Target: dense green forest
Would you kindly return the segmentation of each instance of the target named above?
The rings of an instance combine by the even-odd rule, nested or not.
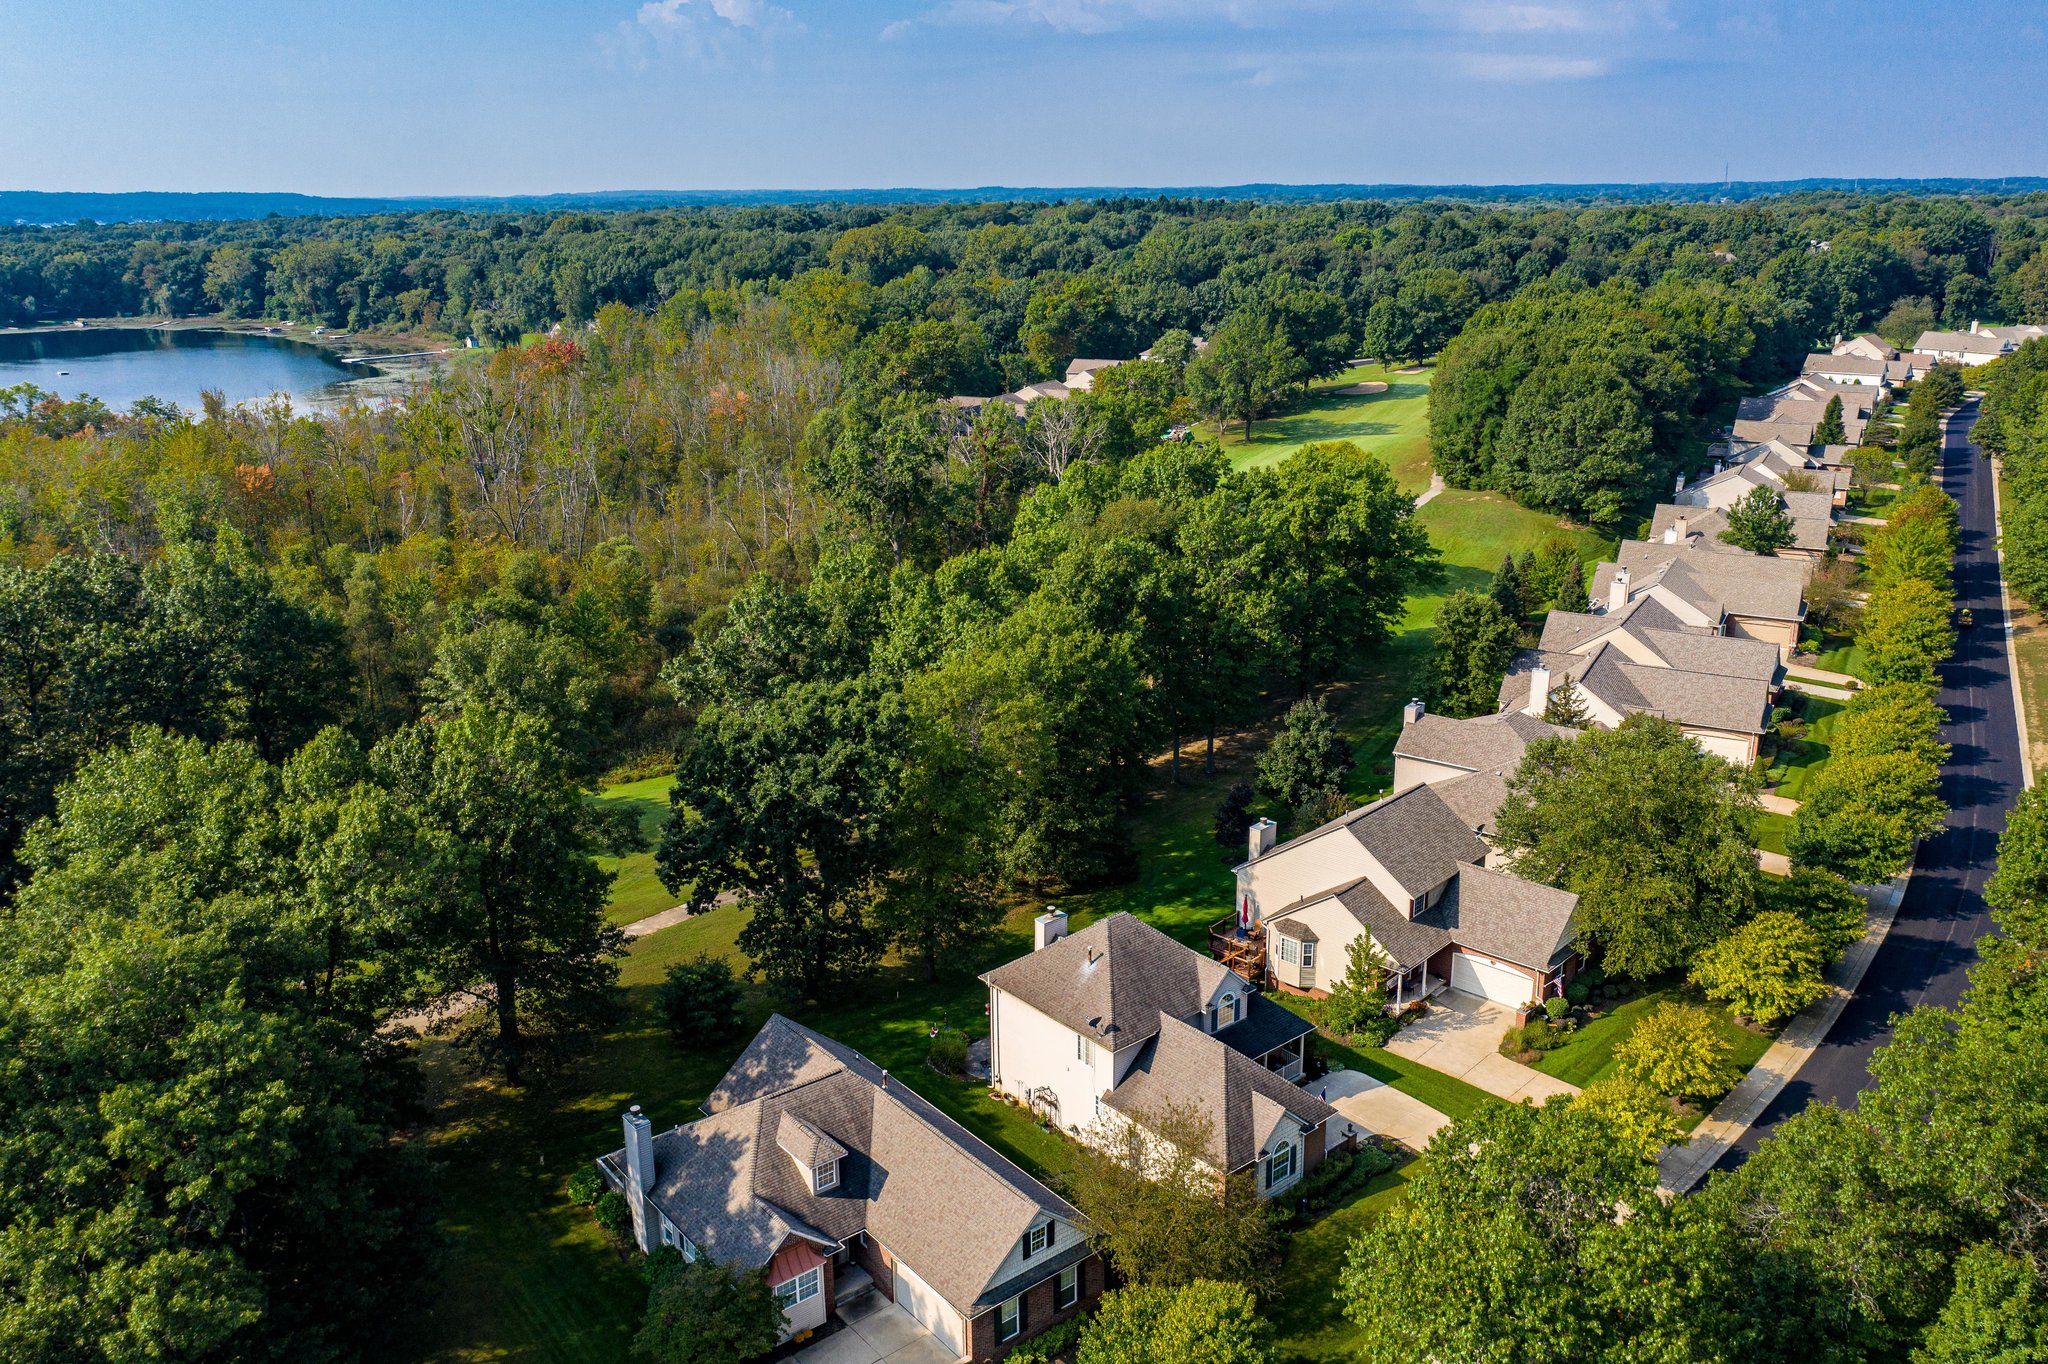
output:
[[[1361,351],[1406,361],[1437,354],[1431,442],[1446,477],[1611,530],[1656,498],[1748,388],[1784,376],[1831,334],[1921,318],[2048,317],[2048,196],[1973,201],[1817,195],[1728,206],[1541,207],[1163,202],[390,216],[0,232],[0,319],[205,313],[473,333],[493,343],[395,404],[308,415],[280,402],[191,413],[0,391],[0,1055],[0,1302],[0,1355],[12,1360],[376,1358],[431,1265],[431,1200],[415,1146],[417,1071],[391,1015],[454,997],[477,1006],[444,1020],[476,1067],[512,1086],[542,1083],[617,1007],[600,856],[640,836],[582,798],[607,773],[679,772],[657,860],[664,885],[699,908],[730,893],[750,911],[739,946],[790,998],[853,1000],[885,952],[933,968],[994,931],[1007,895],[1099,885],[1130,873],[1130,811],[1147,761],[1200,762],[1212,736],[1325,687],[1388,640],[1411,592],[1438,579],[1438,554],[1384,463],[1345,442],[1313,443],[1270,467],[1236,468],[1212,440],[1160,438],[1199,417],[1255,423]],[[1131,359],[1071,398],[965,416],[940,400],[1056,375],[1076,355]],[[1939,1313],[1947,1279],[1926,1268],[1893,1325],[1859,1326],[1840,1357],[1889,1358]],[[1802,1242],[1823,1326],[1867,1309],[1873,1290]],[[1670,1245],[1696,1233],[1685,1215],[1641,1224]],[[1982,1217],[1935,1246],[1991,1242]]]

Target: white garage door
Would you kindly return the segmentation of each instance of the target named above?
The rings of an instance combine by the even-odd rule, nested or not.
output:
[[[961,1322],[957,1313],[927,1284],[899,1260],[894,1267],[896,1301],[931,1334],[957,1356],[963,1353]]]
[[[1452,955],[1450,983],[1453,989],[1480,996],[1499,1003],[1516,1006],[1529,1002],[1535,988],[1532,978],[1528,974],[1459,952]]]

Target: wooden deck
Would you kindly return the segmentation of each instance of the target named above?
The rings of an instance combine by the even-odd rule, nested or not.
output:
[[[1255,984],[1264,984],[1267,967],[1264,933],[1245,933],[1239,929],[1236,916],[1232,915],[1217,921],[1208,927],[1211,956]]]

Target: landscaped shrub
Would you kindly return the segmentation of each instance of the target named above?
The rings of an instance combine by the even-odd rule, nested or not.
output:
[[[615,1236],[624,1235],[631,1225],[631,1211],[625,1197],[617,1191],[607,1191],[597,1199],[592,1209],[594,1218],[598,1225]]]
[[[1569,1000],[1560,996],[1553,996],[1543,1000],[1543,1009],[1548,1018],[1553,1021],[1561,1020],[1570,1012],[1571,1004]]]
[[[1375,1146],[1363,1145],[1349,1152],[1333,1151],[1315,1170],[1301,1180],[1294,1190],[1291,1206],[1282,1214],[1288,1220],[1297,1220],[1318,1215],[1342,1203],[1365,1188],[1372,1180],[1395,1165],[1395,1157]]]
[[[729,962],[722,958],[701,954],[672,966],[656,996],[673,1035],[679,1040],[717,1044],[736,1039],[745,1024],[740,1008],[742,990]]]
[[[648,1284],[656,1285],[686,1262],[679,1248],[661,1244],[643,1258],[642,1274]]]
[[[1061,1359],[1071,1359],[1080,1339],[1086,1318],[1076,1317],[1059,1324],[1018,1347],[1007,1356],[1008,1364],[1054,1364]]]
[[[947,1030],[939,1033],[932,1041],[927,1060],[933,1069],[950,1076],[957,1076],[965,1074],[969,1043],[966,1035],[956,1030]]]
[[[583,1165],[572,1174],[567,1181],[567,1193],[576,1206],[591,1207],[605,1190],[603,1177],[593,1165]]]
[[[1510,1028],[1504,1036],[1500,1046],[1501,1054],[1512,1059],[1527,1053],[1543,1053],[1564,1046],[1574,1030],[1569,1022],[1552,1022],[1547,1016],[1532,1020],[1519,1028]]]
[[[1564,998],[1573,1006],[1583,1005],[1589,997],[1589,987],[1581,980],[1575,980],[1566,987]]]

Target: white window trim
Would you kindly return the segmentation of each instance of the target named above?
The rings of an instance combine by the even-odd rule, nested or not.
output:
[[[1072,1265],[1060,1271],[1056,1282],[1054,1302],[1056,1311],[1064,1311],[1070,1309],[1078,1302],[1080,1294],[1079,1275],[1079,1265]]]
[[[1266,1157],[1264,1188],[1269,1191],[1281,1187],[1297,1178],[1300,1172],[1299,1152],[1296,1143],[1285,1140]],[[1287,1170],[1285,1175],[1276,1177],[1275,1171],[1283,1152],[1286,1156]]]
[[[1050,1223],[1033,1226],[1027,1231],[1026,1244],[1026,1255],[1034,1255],[1042,1253],[1051,1245],[1051,1236]]]
[[[1077,1032],[1075,1036],[1076,1046],[1076,1060],[1085,1063],[1090,1061],[1089,1045],[1084,1035]]]
[[[1293,964],[1298,961],[1297,945],[1295,939],[1280,934],[1277,949],[1278,959],[1285,963]]]
[[[998,1305],[996,1315],[996,1339],[1000,1344],[1017,1339],[1022,1333],[1021,1295]],[[1006,1312],[1009,1316],[1009,1326],[1006,1332],[1004,1326],[1004,1317]]]
[[[1304,941],[1300,944],[1301,954],[1301,964],[1304,969],[1312,969],[1315,964],[1315,942]]]
[[[822,1265],[805,1271],[775,1287],[774,1292],[779,1304],[786,1309],[800,1304],[818,1296],[821,1291],[822,1279]]]
[[[1242,1007],[1240,999],[1235,992],[1224,994],[1219,1012],[1219,1027],[1231,1025],[1240,1020],[1242,1015]]]
[[[835,1159],[815,1165],[812,1169],[814,1192],[822,1193],[837,1187],[839,1180],[839,1161]]]

